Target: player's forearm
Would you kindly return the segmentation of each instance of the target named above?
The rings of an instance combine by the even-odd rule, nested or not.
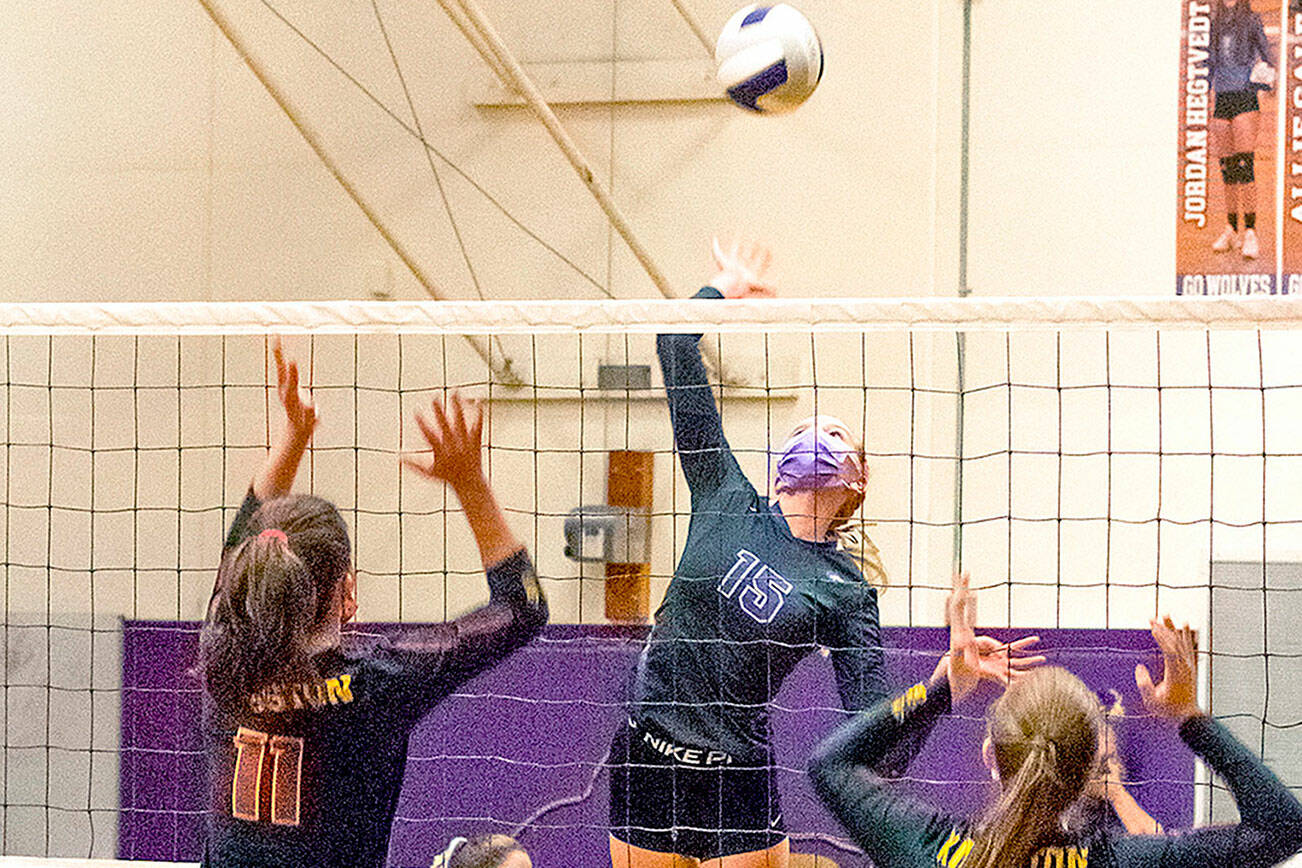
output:
[[[949,682],[943,682],[929,689],[920,684],[889,700],[884,700],[842,725],[816,747],[810,762],[810,774],[820,795],[842,789],[852,781],[858,782],[853,786],[865,786],[876,782],[877,775],[871,771],[902,740],[915,734],[928,732],[938,718],[950,709]]]
[[[1240,743],[1222,724],[1202,713],[1191,716],[1181,724],[1180,734],[1188,746],[1202,756],[1231,789],[1243,824],[1271,831],[1276,843],[1282,845],[1289,856],[1302,846],[1302,805],[1257,756]]]
[[[1108,783],[1108,796],[1114,810],[1128,833],[1136,835],[1148,835],[1159,834],[1163,831],[1161,825],[1145,811],[1122,785]]]
[[[927,826],[929,811],[910,811],[900,802],[900,794],[875,768],[905,739],[927,732],[950,706],[947,682],[929,691],[917,684],[892,700],[885,700],[847,722],[816,747],[808,767],[814,790],[829,810],[879,865],[879,854],[898,850],[902,841],[916,841]]]
[[[305,431],[287,423],[283,431],[268,455],[261,469],[254,478],[252,485],[253,492],[258,498],[264,500],[287,495],[291,492],[299,465],[312,436],[311,429]]]
[[[510,529],[490,484],[481,472],[472,477],[458,482],[453,486],[470,525],[481,555],[482,564],[486,570],[505,560],[524,547]]]

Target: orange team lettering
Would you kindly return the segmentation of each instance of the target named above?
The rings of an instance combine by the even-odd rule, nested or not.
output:
[[[1074,846],[1060,847],[1056,846],[1041,848],[1031,859],[1031,868],[1088,868],[1088,847],[1080,848]]]
[[[351,690],[352,674],[343,674],[327,679],[301,683],[272,685],[249,696],[250,709],[255,713],[279,713],[289,709],[320,708],[327,704],[334,705],[351,703],[355,699]]]
[[[354,700],[350,687],[352,674],[342,674],[326,681],[330,704],[350,703]]]
[[[1067,846],[1063,847],[1055,846],[1040,849],[1030,859],[1029,868],[1088,868],[1088,847]],[[936,862],[946,868],[959,868],[974,847],[974,839],[965,836],[958,830],[953,830],[936,854]]]

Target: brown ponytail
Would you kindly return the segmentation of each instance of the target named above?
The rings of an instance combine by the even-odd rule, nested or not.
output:
[[[226,552],[218,569],[217,590],[200,636],[200,669],[209,692],[224,708],[235,709],[257,690],[273,684],[299,680],[310,676],[308,643],[330,617],[340,583],[350,568],[351,556],[346,526],[333,504],[312,496],[291,496],[263,502],[250,519],[248,537]]]
[[[988,718],[988,732],[1004,789],[976,832],[974,847],[963,868],[1027,868],[1031,857],[1039,848],[1054,843],[1061,834],[1061,816],[1081,795],[1096,762],[1101,714],[1096,696],[1075,676],[1060,667],[1043,667],[1013,685],[991,707]]]

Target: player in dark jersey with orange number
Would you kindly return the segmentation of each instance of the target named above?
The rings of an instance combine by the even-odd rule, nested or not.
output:
[[[278,866],[383,866],[405,767],[409,734],[422,716],[451,690],[537,636],[547,618],[547,607],[527,553],[511,533],[481,468],[482,415],[455,396],[416,418],[432,452],[432,461],[406,460],[421,476],[453,486],[473,530],[488,578],[490,603],[452,622],[405,630],[392,640],[340,631],[356,611],[356,583],[346,525],[332,503],[316,497],[289,494],[297,467],[318,421],[314,406],[298,387],[296,365],[285,362],[277,343],[278,389],[286,414],[286,431],[256,479],[230,530],[202,634],[199,666],[206,688],[203,722],[211,790],[204,865],[255,868]]]

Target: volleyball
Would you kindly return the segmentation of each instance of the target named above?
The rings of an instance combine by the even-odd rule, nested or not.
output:
[[[813,27],[799,11],[786,4],[770,6],[752,4],[737,11],[726,23],[716,43],[715,54],[718,80],[734,103],[753,112],[775,114],[792,111],[813,93],[821,78],[823,63],[821,43]]]

